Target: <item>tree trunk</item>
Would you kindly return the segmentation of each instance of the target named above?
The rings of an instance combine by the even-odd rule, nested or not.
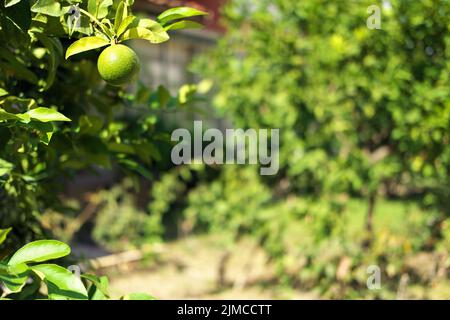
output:
[[[226,272],[227,270],[228,261],[230,260],[231,256],[231,250],[227,249],[223,255],[222,256],[219,262],[218,274],[218,278],[217,283],[218,288],[223,288],[227,286]]]
[[[237,231],[233,238],[233,241],[230,247],[229,245],[226,250],[222,256],[219,262],[218,270],[217,275],[217,282],[218,288],[222,288],[227,286],[228,285],[226,277],[227,271],[228,263],[232,256],[233,252],[233,248],[235,248],[237,244],[240,240],[243,235],[241,230],[237,230]]]
[[[376,197],[377,193],[376,191],[369,193],[368,202],[368,206],[366,218],[366,226],[365,228],[367,233],[366,235],[366,239],[363,245],[363,246],[367,248],[371,246],[373,241],[373,218],[376,201]]]

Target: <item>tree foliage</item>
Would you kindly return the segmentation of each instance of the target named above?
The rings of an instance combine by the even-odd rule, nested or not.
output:
[[[166,102],[174,99],[162,87],[154,92],[140,83],[130,88],[113,88],[103,82],[96,69],[97,52],[91,50],[131,39],[141,39],[153,44],[169,40],[168,31],[185,18],[205,14],[190,8],[174,8],[166,12],[157,20],[138,18],[131,13],[132,0],[121,1],[115,0],[36,0],[30,1],[18,0],[0,2],[0,203],[0,227],[13,227],[10,242],[23,243],[43,235],[39,220],[40,213],[47,209],[63,210],[56,191],[61,189],[65,182],[82,170],[89,170],[94,168],[119,169],[127,175],[151,177],[149,167],[161,158],[158,145],[167,141],[166,136],[157,129],[158,119],[157,109],[165,107]]]
[[[71,251],[70,247],[65,243],[55,240],[38,240],[27,244],[15,252],[9,257],[0,260],[0,300],[30,300],[39,299],[62,300],[105,300],[110,299],[108,278],[104,276],[99,277],[91,274],[77,274],[62,266],[54,263],[48,263],[49,261],[58,259],[69,255]],[[122,297],[121,299],[130,300],[153,300],[154,298],[147,294],[139,293],[141,294],[130,294]],[[0,234],[6,234],[0,240],[0,247],[11,229],[0,229]],[[41,289],[43,284],[47,289],[44,294]]]
[[[399,196],[422,194],[427,205],[435,205],[448,213],[449,127],[450,111],[449,107],[448,24],[445,17],[450,7],[445,1],[391,1],[382,8],[381,30],[371,30],[366,27],[368,0],[349,5],[341,1],[330,3],[322,1],[236,1],[227,6],[225,12],[228,34],[201,67],[205,74],[215,79],[220,89],[215,98],[215,107],[238,126],[257,128],[280,128],[282,176],[289,180],[289,191],[316,196],[327,194],[347,193],[364,196],[376,193]]]
[[[227,33],[214,50],[194,66],[197,71],[215,81],[217,89],[214,99],[215,110],[238,128],[280,128],[280,173],[274,177],[242,176],[242,168],[221,170],[218,180],[204,182],[191,192],[185,213],[190,220],[214,230],[232,230],[253,235],[281,265],[282,273],[286,276],[294,258],[303,263],[302,270],[292,276],[303,284],[312,283],[334,297],[343,297],[365,289],[365,264],[378,263],[390,270],[401,270],[402,257],[412,250],[432,249],[443,235],[448,217],[450,148],[448,144],[450,112],[448,48],[449,43],[447,15],[450,7],[446,1],[386,1],[381,8],[381,29],[370,30],[366,24],[371,1],[346,2],[342,1],[247,1],[235,0],[229,2],[223,13]],[[387,230],[374,231],[373,217],[379,196],[389,198],[412,199],[431,209],[421,224],[421,236],[414,241],[388,234]],[[346,213],[353,196],[366,200],[366,231],[356,237],[350,232]],[[313,234],[314,244],[296,242],[287,230],[298,220],[303,220]],[[340,279],[335,268],[347,257],[351,257],[347,279]],[[384,275],[388,280],[395,280],[396,271]],[[352,283],[344,289],[343,283]],[[214,214],[207,211],[213,207]]]

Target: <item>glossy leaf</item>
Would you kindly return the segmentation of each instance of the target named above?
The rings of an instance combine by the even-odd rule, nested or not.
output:
[[[86,37],[78,40],[71,44],[68,49],[67,49],[65,58],[68,59],[69,57],[79,53],[99,48],[106,46],[110,44],[111,43],[103,38],[96,36],[92,36],[90,37]]]
[[[145,18],[138,19],[136,18],[133,22],[132,27],[140,27],[148,29],[154,31],[158,31],[163,29],[163,28],[160,23],[156,21],[151,19]]]
[[[167,31],[171,30],[188,29],[199,29],[203,28],[203,25],[199,23],[192,21],[186,20],[182,20],[184,21],[179,21],[169,25],[164,28]]]
[[[129,21],[124,21],[124,23],[128,24],[128,25],[121,26],[120,30],[120,34],[124,34],[122,33],[129,29],[140,28],[142,28],[147,29],[153,32],[153,33],[160,34],[160,37],[164,38],[164,41],[169,38],[169,36],[160,23],[154,20],[146,18],[139,18],[132,16],[129,17],[134,17],[131,22]]]
[[[122,21],[124,21],[128,16],[128,8],[126,4],[122,1],[119,4],[117,9],[116,12],[114,23],[114,29],[116,32],[118,31],[120,26],[121,26]]]
[[[87,299],[87,291],[82,282],[81,279],[68,270],[55,264],[42,264],[31,267],[30,269],[37,274],[40,278],[44,280],[47,285],[50,299]]]
[[[207,15],[207,13],[193,8],[187,7],[177,7],[168,10],[159,15],[158,18],[159,21],[164,24],[170,21],[185,18],[196,16],[200,16]]]
[[[22,120],[22,119],[19,114],[18,116],[17,114],[10,113],[1,108],[0,109],[0,121],[11,120]]]
[[[88,3],[88,12],[98,19],[102,19],[108,15],[109,7],[113,4],[113,0],[89,0]]]
[[[104,276],[100,277],[90,274],[84,274],[80,276],[85,279],[90,281],[92,284],[90,288],[89,289],[89,295],[90,299],[95,300],[102,300],[108,298],[109,298],[109,283],[108,278]]]
[[[5,0],[5,7],[10,7],[20,2],[22,0]]]
[[[87,8],[89,13],[95,17],[96,17],[97,13],[98,4],[99,0],[88,0],[88,4]]]
[[[26,113],[30,116],[31,120],[32,119],[43,122],[58,121],[71,121],[71,120],[59,112],[53,109],[43,107],[39,107],[31,110]]]
[[[27,244],[20,249],[12,256],[8,262],[8,265],[17,265],[22,263],[37,262],[41,262],[54,259],[60,258],[66,256],[71,253],[70,247],[66,244],[62,242],[55,240],[39,240]]]
[[[113,5],[113,0],[99,0],[99,2],[97,16],[98,19],[102,19],[106,17],[107,16],[109,11],[109,7]]]
[[[64,12],[61,7],[61,5],[59,1],[51,0],[37,0],[33,6],[31,7],[31,11],[37,13],[39,13],[51,16],[58,17],[64,14]]]
[[[0,159],[0,176],[1,176],[7,173],[13,168],[13,165],[10,163],[4,160]],[[8,228],[6,229],[0,229],[0,245],[5,241],[8,234],[12,229],[13,228]],[[9,170],[9,171],[5,171],[5,170]]]
[[[8,300],[9,299],[16,300],[32,300],[41,298],[42,296],[39,292],[41,286],[41,282],[39,278],[33,275],[33,273],[29,272],[28,271],[29,276],[23,287],[19,291],[15,293],[11,293],[7,295]]]
[[[29,276],[29,268],[24,264],[18,264],[12,268],[8,266],[7,273],[0,273],[0,280],[9,290],[13,292],[17,292],[21,290],[25,284]]]
[[[5,96],[9,94],[8,91],[4,90],[6,89],[0,88],[0,97]]]
[[[170,39],[167,33],[163,30],[155,32],[154,32],[148,29],[141,27],[135,27],[137,28],[132,28],[125,32],[122,37],[122,40],[139,39],[147,40],[151,42],[152,43],[161,43],[166,41]]]
[[[133,23],[137,18],[134,16],[128,16],[121,22],[120,26],[116,29],[116,33],[119,38]]]

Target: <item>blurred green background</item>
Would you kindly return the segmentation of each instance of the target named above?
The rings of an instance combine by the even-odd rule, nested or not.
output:
[[[275,176],[260,176],[258,165],[173,165],[170,158],[171,144],[158,145],[159,162],[148,169],[147,179],[123,177],[119,172],[93,187],[71,182],[61,196],[67,210],[47,210],[42,217],[43,225],[59,238],[70,241],[88,258],[138,251],[139,258],[101,266],[99,271],[110,274],[115,292],[147,291],[162,298],[265,298],[384,299],[450,299],[450,145],[450,2],[442,0],[331,1],[321,0],[230,0],[220,5],[220,25],[201,31],[174,34],[177,41],[153,51],[134,45],[142,60],[141,83],[156,86],[163,83],[174,94],[184,82],[198,84],[183,87],[181,93],[195,97],[192,107],[163,110],[157,126],[168,133],[177,128],[192,128],[194,119],[203,120],[204,128],[280,129],[280,170]],[[381,273],[380,289],[368,289],[368,266],[377,265]],[[380,29],[368,29],[367,20],[375,13],[367,9],[374,4],[380,9]]]

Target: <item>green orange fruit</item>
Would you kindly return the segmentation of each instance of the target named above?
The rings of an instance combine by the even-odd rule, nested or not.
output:
[[[140,68],[140,62],[138,57],[134,51],[125,45],[119,44],[112,45],[105,49],[100,55],[98,59],[97,65],[99,73],[103,80],[112,85],[117,86],[126,84],[133,80],[138,75]]]

